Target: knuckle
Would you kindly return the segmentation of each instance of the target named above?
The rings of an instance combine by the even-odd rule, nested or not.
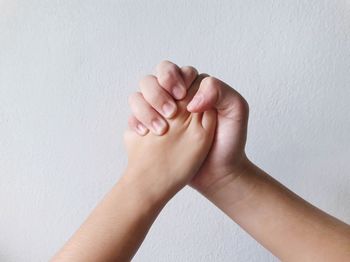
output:
[[[194,67],[192,66],[184,66],[183,69],[186,70],[187,70],[194,73],[198,74],[198,70]]]
[[[166,60],[162,60],[158,65],[158,68],[160,68],[172,66],[174,65],[174,63],[170,61],[165,59]]]
[[[218,86],[219,80],[212,76],[206,76],[202,81],[203,85],[208,86],[215,87],[213,88],[218,88]]]
[[[147,85],[150,81],[154,81],[155,78],[157,78],[153,75],[149,74],[150,75],[146,75],[141,78],[138,83],[139,87],[142,88],[146,86],[147,86]]]
[[[173,63],[171,61],[167,60],[162,60],[162,61],[158,63],[156,67],[156,71],[161,72],[165,70],[163,69],[165,69],[172,65]]]
[[[194,77],[198,76],[199,73],[197,69],[192,66],[186,66],[181,69],[185,72],[189,72],[186,74],[190,75],[191,78],[196,78]]]
[[[143,95],[139,92],[134,92],[136,93],[131,93],[133,94],[129,95],[128,100],[128,102],[130,106],[134,104],[134,102],[142,96]]]
[[[176,72],[178,68],[177,65],[173,64],[175,63],[169,62],[171,63],[168,63],[167,67],[167,71],[174,72]]]
[[[159,77],[159,79],[160,85],[161,85],[165,87],[171,86],[175,84],[176,82],[176,80],[174,76],[170,71],[165,71],[167,72],[163,72]]]

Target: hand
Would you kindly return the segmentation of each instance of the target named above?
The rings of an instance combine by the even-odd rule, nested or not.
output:
[[[127,170],[119,181],[97,206],[85,222],[55,257],[51,261],[130,261],[145,237],[150,227],[168,200],[190,181],[193,176],[198,170],[207,155],[212,144],[216,121],[216,114],[214,110],[209,110],[203,113],[191,113],[186,110],[186,106],[198,88],[200,82],[198,78],[192,86],[184,100],[178,102],[170,101],[177,111],[172,112],[172,118],[163,126],[167,132],[162,136],[145,131],[141,137],[129,129],[125,134],[125,140],[128,156],[128,163]],[[141,93],[136,93],[129,98],[131,106],[134,110],[139,106],[144,107],[144,111],[134,111],[138,116],[153,112]],[[143,90],[158,90],[158,79],[151,75],[142,79],[140,83]],[[136,127],[139,123],[134,116],[129,119],[130,126]],[[154,117],[149,123],[156,122],[156,126],[165,119]],[[195,75],[187,75],[187,79],[193,82]]]
[[[323,212],[290,191],[248,160],[245,153],[245,147],[248,118],[248,105],[242,96],[226,84],[216,78],[200,75],[200,85],[194,97],[189,99],[181,100],[181,102],[191,101],[187,106],[188,112],[197,113],[210,109],[217,109],[217,124],[213,144],[203,164],[191,181],[191,185],[197,189],[259,242],[279,258],[284,261],[303,261],[307,260],[344,261],[349,260],[350,252],[350,226]],[[159,106],[168,103],[175,103],[169,90],[174,86],[185,82],[185,90],[191,85],[188,76],[197,75],[197,71],[190,67],[180,68],[168,61],[163,61],[157,68],[157,74],[159,82],[158,89],[149,90],[145,89],[141,90],[143,95],[148,98],[147,106],[154,111],[149,110],[139,104],[133,111],[144,111],[142,118],[135,114],[138,124],[142,125],[146,131],[154,132],[149,120],[160,118],[166,123],[171,117],[164,115]],[[158,134],[166,134],[166,127]],[[131,124],[132,129],[136,130],[136,125]]]
[[[172,105],[177,109],[176,113],[172,112],[172,118],[167,120],[167,131],[163,136],[159,136],[157,128],[162,118],[151,118],[148,123],[152,126],[156,127],[154,130],[156,134],[150,132],[144,133],[141,137],[131,130],[128,130],[125,134],[125,139],[128,155],[127,179],[136,180],[141,180],[145,188],[149,188],[153,196],[157,197],[160,195],[169,198],[188,183],[201,166],[210,149],[213,139],[216,121],[216,114],[214,110],[209,110],[203,113],[191,113],[186,110],[186,106],[194,94],[199,85],[199,79],[197,79],[190,89],[186,98],[177,102],[171,100]],[[135,114],[139,116],[146,113],[150,115],[153,109],[149,106],[145,99],[149,98],[149,96],[144,96],[140,93],[135,93],[130,98],[130,105],[134,110]],[[145,77],[140,81],[141,89],[150,91],[160,89],[157,78],[154,76],[150,75]],[[137,126],[139,123],[134,116],[129,119],[130,126]],[[138,108],[144,106],[142,110],[138,111]],[[151,101],[160,102],[156,99]],[[161,93],[157,93],[158,98]]]
[[[222,186],[238,177],[250,162],[248,160],[245,153],[245,148],[249,110],[247,102],[239,93],[223,82],[211,76],[201,75],[201,80],[199,89],[193,99],[187,99],[181,102],[185,104],[190,101],[187,107],[188,111],[195,113],[199,113],[209,109],[216,109],[217,113],[217,125],[214,137],[214,141],[207,158],[200,169],[192,180],[191,185],[201,192],[216,191]],[[176,65],[168,61],[163,61],[156,67],[156,73],[159,83],[152,88],[141,88],[141,92],[145,99],[144,103],[133,103],[134,98],[130,99],[135,117],[135,120],[130,123],[130,127],[141,135],[149,130],[160,135],[166,133],[166,118],[171,118],[172,114],[166,115],[162,109],[161,105],[170,104],[174,105],[176,99],[181,99],[184,95],[176,97],[172,93],[173,87],[181,87],[181,91],[189,88],[194,77],[197,76],[197,71],[192,67],[184,67],[180,68]],[[163,128],[156,131],[151,123],[153,119],[161,119],[158,121],[163,121]],[[143,132],[137,131],[140,126]]]

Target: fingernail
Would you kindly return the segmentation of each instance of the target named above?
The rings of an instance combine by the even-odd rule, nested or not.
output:
[[[147,131],[146,127],[141,124],[138,124],[137,127],[137,131],[140,135],[144,135],[148,132]]]
[[[172,103],[166,102],[168,103],[166,103],[162,106],[162,110],[165,117],[169,118],[172,117],[175,112],[176,108],[176,106]]]
[[[157,119],[156,119],[152,121],[152,125],[154,130],[153,131],[157,134],[159,135],[162,134],[163,130],[165,129],[166,125],[163,120]]]
[[[202,102],[203,98],[201,94],[196,94],[193,98],[191,102],[187,105],[187,109],[189,110],[193,110],[194,109]]]
[[[173,87],[172,92],[173,96],[177,99],[182,99],[185,95],[185,91],[181,86],[177,85]]]

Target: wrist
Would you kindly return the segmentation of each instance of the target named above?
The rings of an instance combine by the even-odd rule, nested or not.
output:
[[[171,190],[164,186],[159,179],[153,179],[153,174],[149,174],[153,171],[143,171],[128,167],[121,178],[118,182],[117,186],[122,187],[124,191],[132,191],[133,196],[139,204],[148,209],[161,209],[171,198],[175,194],[174,190]]]
[[[259,168],[252,163],[247,157],[245,160],[241,162],[240,166],[236,166],[230,170],[227,174],[218,179],[208,187],[204,189],[199,190],[201,194],[202,194],[212,202],[218,205],[230,205],[238,203],[249,198],[254,192],[258,185],[259,181]]]

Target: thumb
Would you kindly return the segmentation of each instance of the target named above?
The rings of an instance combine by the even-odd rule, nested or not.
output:
[[[211,76],[209,76],[204,78],[201,82],[198,90],[190,102],[187,106],[187,110],[194,113],[203,112],[210,109],[217,109],[218,115],[235,120],[243,120],[248,118],[248,105],[244,98],[235,90],[225,83],[218,79]]]

